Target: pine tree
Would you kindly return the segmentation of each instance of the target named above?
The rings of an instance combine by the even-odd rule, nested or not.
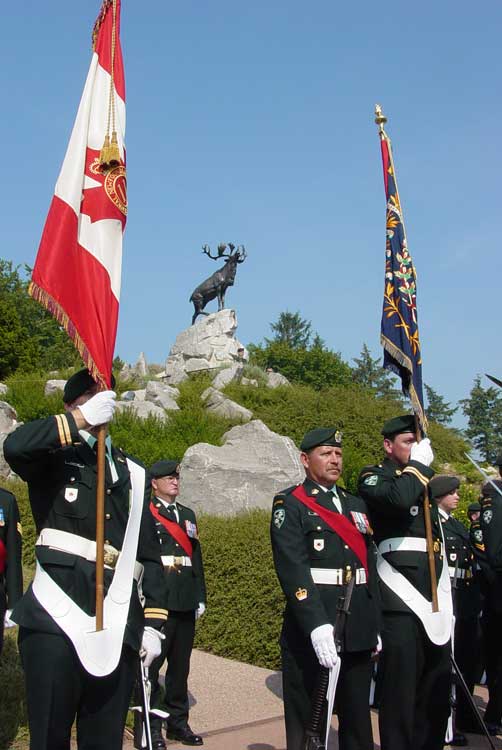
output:
[[[492,462],[501,450],[502,446],[502,398],[498,389],[491,387],[484,389],[481,385],[481,376],[477,375],[469,398],[460,401],[464,415],[468,417],[468,426],[465,432],[485,460]]]
[[[364,343],[359,357],[352,358],[356,366],[353,370],[353,378],[355,382],[366,388],[373,390],[376,395],[383,397],[390,397],[396,399],[402,399],[400,391],[396,387],[396,379],[390,371],[381,367],[381,358],[372,358],[371,353],[366,343]]]
[[[458,409],[458,407],[451,407],[450,403],[446,402],[444,398],[428,385],[424,383],[428,404],[426,410],[426,414],[428,419],[437,423],[445,425],[450,424],[453,416]]]

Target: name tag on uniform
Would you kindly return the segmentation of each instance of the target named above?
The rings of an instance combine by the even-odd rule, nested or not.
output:
[[[77,499],[78,495],[78,488],[72,487],[66,487],[65,490],[65,500],[66,500],[71,503],[75,501]]]
[[[191,538],[198,538],[197,532],[197,528],[196,524],[190,521],[186,520],[185,522],[186,532],[188,537]]]
[[[371,528],[366,514],[359,512],[351,511],[351,515],[354,523],[356,527],[360,532],[364,534],[371,533]]]

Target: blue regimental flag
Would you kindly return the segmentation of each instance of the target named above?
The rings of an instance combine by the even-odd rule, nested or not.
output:
[[[424,433],[426,432],[427,422],[424,411],[421,367],[422,363],[417,317],[416,294],[416,275],[411,256],[408,249],[402,211],[397,185],[390,141],[383,127],[385,119],[381,114],[381,110],[377,109],[377,121],[380,125],[380,134],[385,189],[387,205],[386,220],[386,254],[384,295],[381,328],[381,340],[384,350],[384,359],[383,366],[395,372],[401,379],[403,394],[410,398],[414,412]]]

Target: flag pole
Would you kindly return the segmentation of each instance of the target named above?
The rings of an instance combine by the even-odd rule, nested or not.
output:
[[[105,462],[106,458],[105,449],[105,442],[107,430],[107,425],[100,425],[97,429],[97,476],[96,499],[96,613],[96,631],[103,631],[104,613],[104,522],[105,500]]]
[[[404,356],[397,346],[386,340],[384,344],[384,349],[391,350],[391,355],[398,363],[403,383],[403,371],[408,371],[409,379],[406,389],[411,400],[415,418],[415,431],[416,441],[419,442],[425,434],[426,420],[423,410],[421,393],[415,387],[412,376],[413,368],[411,357]],[[424,491],[423,503],[426,546],[431,587],[432,612],[439,612],[436,571],[432,533],[432,527],[430,505],[427,488]],[[389,164],[396,191],[397,205],[392,208],[399,211],[399,221],[402,227],[404,240],[406,240],[406,234],[403,214],[399,200],[399,195],[390,139],[385,131],[385,126],[387,119],[382,110],[381,106],[377,104],[375,108],[375,123],[377,123],[380,140],[385,141],[388,152]],[[387,175],[384,170],[384,178],[386,190],[386,199],[388,203],[387,186]],[[415,316],[412,321],[416,327],[417,322]],[[401,327],[406,328],[404,321],[401,321]],[[416,312],[412,306],[412,316]],[[417,330],[417,343],[418,341],[418,328]],[[423,417],[420,420],[419,414]]]

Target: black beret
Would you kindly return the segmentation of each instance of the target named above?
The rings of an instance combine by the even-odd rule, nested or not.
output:
[[[468,505],[467,512],[468,515],[472,513],[479,512],[481,511],[481,506],[479,502],[474,502]]]
[[[179,474],[179,462],[172,460],[159,460],[152,465],[149,472],[151,478],[159,478],[176,474]]]
[[[381,430],[381,434],[386,438],[390,438],[398,434],[406,433],[410,432],[415,433],[416,428],[415,425],[415,416],[412,414],[406,414],[391,419],[385,422]]]
[[[445,475],[437,475],[430,480],[429,485],[431,497],[435,499],[440,498],[455,491],[460,486],[460,481],[457,476]]]
[[[496,458],[494,462],[494,465],[499,467],[502,466],[502,453],[499,453]]]
[[[63,393],[63,401],[67,404],[72,402],[96,385],[96,382],[93,378],[88,370],[84,368],[71,376],[66,382]],[[111,382],[111,387],[115,388],[115,379],[112,373]]]
[[[487,482],[483,485],[481,489],[481,493],[483,498],[489,497],[491,498],[500,497],[500,493],[497,491],[493,485],[494,484],[497,487],[502,491],[502,480],[493,480],[493,484],[491,483],[492,482]]]
[[[325,445],[341,447],[342,441],[342,433],[337,429],[333,427],[328,428],[317,428],[310,431],[305,434],[300,445],[300,451],[308,451],[318,446]]]

